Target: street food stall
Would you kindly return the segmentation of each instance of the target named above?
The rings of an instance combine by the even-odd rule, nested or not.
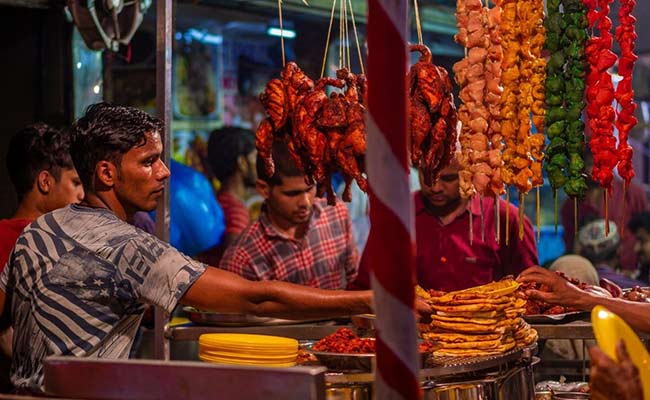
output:
[[[223,314],[186,308],[190,321],[177,321],[165,327],[164,336],[170,342],[173,358],[186,361],[159,362],[155,361],[115,361],[57,358],[46,362],[46,386],[50,394],[75,398],[142,398],[142,389],[156,399],[159,393],[173,393],[177,390],[187,390],[184,382],[211,382],[207,387],[202,383],[193,384],[187,398],[200,398],[221,379],[228,379],[233,394],[245,390],[251,379],[260,380],[260,384],[238,398],[256,398],[262,390],[279,390],[278,398],[371,399],[373,394],[375,355],[375,315],[362,315],[347,319],[320,321],[291,321],[232,314]],[[544,315],[524,315],[524,310],[515,306],[523,303],[516,292],[502,294],[517,287],[509,281],[510,288],[503,289],[503,282],[488,287],[498,287],[480,300],[502,298],[511,301],[495,327],[491,318],[481,318],[492,311],[463,311],[467,308],[490,308],[487,302],[454,305],[487,290],[481,287],[439,299],[439,308],[474,317],[449,325],[440,320],[447,328],[442,334],[430,329],[435,325],[423,324],[419,327],[421,339],[418,344],[420,369],[418,376],[426,399],[497,399],[501,398],[524,399],[542,398],[551,391],[535,385],[536,377],[557,392],[570,391],[581,397],[588,388],[585,379],[559,383],[557,372],[566,366],[549,360],[547,368],[552,373],[540,376],[540,343],[554,339],[595,339],[592,323],[584,319],[590,314],[573,312]],[[262,339],[267,351],[272,340],[295,340],[295,352],[291,354],[293,367],[275,367],[259,365],[264,358],[262,349],[236,351],[230,360],[222,359],[219,363],[204,362],[205,367],[198,367],[196,360],[208,360],[207,354],[226,354],[228,339],[256,347]],[[167,383],[154,390],[137,383],[150,378],[152,373]],[[92,367],[93,374],[78,385],[78,373],[72,381],[69,372],[78,369],[88,371]],[[101,383],[108,375],[114,384],[109,392]],[[499,340],[490,340],[492,336],[502,334],[511,339]],[[288,385],[295,385],[289,395],[285,390]],[[314,393],[314,397],[307,397],[306,393]],[[587,361],[575,360],[578,365]],[[206,366],[215,364],[215,370]]]
[[[588,189],[584,154],[588,140],[594,159],[594,178],[604,189],[607,211],[616,167],[627,191],[634,176],[635,159],[628,140],[636,122],[632,76],[635,34],[634,0],[620,0],[618,27],[612,36],[608,1],[548,0],[456,1],[456,43],[462,48],[457,62],[446,67],[436,64],[436,54],[423,38],[422,26],[426,24],[417,1],[412,2],[417,39],[408,44],[407,6],[374,0],[360,8],[350,0],[333,1],[319,75],[310,75],[285,54],[282,0],[277,5],[282,66],[265,82],[258,106],[262,118],[253,118],[257,149],[270,176],[274,170],[271,149],[274,140],[287,141],[293,159],[330,205],[352,200],[352,182],[370,196],[370,219],[373,225],[366,249],[371,260],[376,313],[329,320],[291,320],[212,312],[184,306],[173,318],[156,309],[155,328],[144,335],[151,345],[140,351],[141,360],[116,361],[54,357],[45,362],[45,391],[54,398],[136,399],[149,398],[206,398],[215,396],[224,398],[345,399],[395,398],[456,399],[525,399],[588,398],[586,340],[596,340],[587,312],[534,300],[527,295],[527,289],[546,290],[541,284],[521,284],[513,277],[453,292],[421,289],[415,282],[413,212],[408,180],[410,167],[421,169],[425,184],[433,184],[458,151],[461,198],[495,199],[496,230],[484,229],[484,209],[477,210],[481,229],[475,232],[470,211],[469,243],[493,237],[504,246],[510,245],[509,221],[499,221],[498,203],[502,196],[519,206],[519,240],[524,236],[524,214],[532,199],[538,242],[541,237],[544,209],[552,209],[557,226],[558,198],[568,196],[576,205]],[[217,48],[223,40],[187,30],[175,36],[173,0],[156,1],[155,111],[165,124],[163,160],[168,164],[176,147],[172,131],[208,130],[222,125],[228,103],[215,82],[226,76]],[[134,8],[128,34],[119,35],[117,9],[106,23],[114,26],[91,41],[85,36],[87,46],[117,52],[131,40],[149,4],[137,1],[122,6]],[[607,281],[596,287],[562,274],[566,281],[594,295],[646,302],[650,293],[646,287],[624,291]],[[570,363],[543,359],[547,340],[581,340],[582,357]],[[170,241],[170,188],[168,184],[156,211],[156,235]],[[210,40],[215,47],[188,50],[173,61],[172,50],[187,36]],[[89,8],[71,0],[72,17],[87,36],[97,22],[78,16]],[[576,383],[536,387],[536,380],[559,380],[563,369],[573,370]],[[200,136],[176,154],[181,162],[192,163],[192,152],[201,152]],[[119,99],[120,66],[104,76],[112,78],[111,97]],[[418,321],[412,311],[416,301],[424,302],[433,310]],[[345,186],[339,198],[333,185],[333,175],[340,174]],[[368,57],[356,23],[364,19]],[[543,187],[551,189],[551,206],[542,203]],[[199,81],[206,86],[200,96],[188,89]],[[609,69],[618,61],[616,89]],[[610,48],[614,36],[620,48],[618,57]],[[335,37],[337,53],[327,48]]]

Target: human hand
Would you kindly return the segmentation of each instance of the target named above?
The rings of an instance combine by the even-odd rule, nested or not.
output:
[[[541,300],[551,304],[557,304],[565,306],[579,308],[583,302],[589,295],[554,272],[545,269],[538,266],[534,266],[525,270],[517,277],[517,281],[524,283],[537,283],[546,287],[546,291],[531,289],[525,290],[525,294],[529,297],[535,300]]]
[[[426,321],[430,320],[430,317],[433,312],[431,307],[425,299],[416,296],[415,300],[416,318],[416,322]]]
[[[616,348],[618,363],[607,356],[601,349],[596,346],[591,347],[589,351],[591,359],[590,378],[591,398],[594,400],[606,400],[610,399],[625,400],[643,400],[643,392],[640,378],[636,367],[632,362],[628,354],[623,341],[620,341]]]

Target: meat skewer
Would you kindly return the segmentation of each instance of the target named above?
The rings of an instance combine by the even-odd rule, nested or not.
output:
[[[617,115],[616,126],[619,133],[619,141],[617,150],[619,157],[618,170],[619,174],[624,181],[624,191],[623,216],[625,216],[625,209],[627,201],[627,190],[634,175],[632,160],[633,150],[628,143],[628,135],[637,122],[634,112],[636,107],[632,85],[632,75],[634,64],[638,57],[634,53],[636,39],[635,24],[636,20],[632,13],[636,4],[636,0],[622,0],[620,6],[618,14],[620,24],[615,31],[615,37],[621,48],[621,54],[618,61],[618,72],[622,77],[615,91],[615,98],[620,109]],[[622,237],[624,233],[626,221],[622,220],[620,224]]]
[[[501,63],[503,55],[501,47],[501,37],[499,33],[500,9],[496,7],[490,9],[484,6],[480,0],[458,0],[456,14],[459,31],[454,39],[465,48],[466,57],[454,65],[455,78],[461,89],[459,97],[463,103],[459,110],[459,118],[461,122],[461,131],[460,136],[461,152],[459,157],[460,169],[459,173],[461,197],[472,199],[477,194],[481,200],[481,239],[485,239],[484,211],[482,205],[482,197],[487,196],[493,197],[496,202],[503,191],[503,184],[500,170],[502,166],[501,152],[503,148],[501,132],[499,103],[502,95],[501,78]],[[473,227],[470,227],[470,243],[473,239]]]

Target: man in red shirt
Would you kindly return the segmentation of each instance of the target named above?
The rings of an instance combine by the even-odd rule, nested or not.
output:
[[[17,132],[9,144],[6,162],[10,178],[16,190],[19,204],[18,208],[11,219],[0,220],[0,272],[4,267],[10,253],[23,229],[36,218],[46,213],[73,203],[79,202],[83,199],[84,191],[69,154],[69,139],[68,135],[42,123],[36,123]]]
[[[420,173],[421,190],[415,194],[416,259],[418,284],[424,288],[448,291],[459,290],[491,282],[507,275],[517,275],[525,269],[538,263],[538,259],[533,230],[527,218],[524,222],[524,235],[521,241],[518,236],[519,224],[518,209],[512,205],[508,207],[505,201],[499,198],[500,230],[500,241],[496,240],[496,228],[494,202],[492,198],[481,199],[477,197],[471,200],[461,198],[459,190],[459,164],[455,159],[451,165],[441,171],[440,179],[432,186],[426,187]],[[351,286],[355,288],[369,288],[369,267],[362,257],[358,280]],[[507,246],[505,233],[506,213],[508,214],[509,234]],[[473,227],[473,240],[470,244],[470,220]],[[481,208],[483,211],[484,241],[481,224]]]
[[[244,230],[225,253],[219,267],[238,274],[250,280],[280,280],[325,289],[343,289],[356,278],[358,264],[358,255],[352,235],[351,224],[346,207],[339,201],[335,207],[327,206],[324,200],[315,198],[316,188],[306,183],[304,173],[297,168],[290,156],[285,142],[275,142],[272,153],[275,164],[275,176],[269,177],[266,173],[262,160],[257,159],[257,190],[264,199],[263,211],[258,220]]]
[[[6,161],[7,170],[17,194],[19,205],[11,219],[0,220],[0,272],[5,267],[9,256],[24,228],[39,216],[72,203],[80,202],[84,195],[82,184],[78,176],[69,153],[69,135],[42,123],[37,123],[26,127],[16,133],[10,141]],[[8,382],[9,370],[9,363],[6,356],[11,356],[11,347],[13,330],[10,328],[0,332],[0,348],[2,352],[0,359],[0,391],[6,391],[10,386]]]

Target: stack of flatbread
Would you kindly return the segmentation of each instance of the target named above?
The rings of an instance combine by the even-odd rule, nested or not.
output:
[[[421,333],[423,338],[435,342],[440,347],[433,352],[434,356],[476,356],[499,355],[516,347],[525,347],[537,341],[537,333],[521,318],[525,310],[525,300],[517,298],[514,293],[518,285],[513,279],[507,279],[486,285],[436,296],[430,296],[428,301],[435,312],[431,315],[431,323],[428,332]]]

